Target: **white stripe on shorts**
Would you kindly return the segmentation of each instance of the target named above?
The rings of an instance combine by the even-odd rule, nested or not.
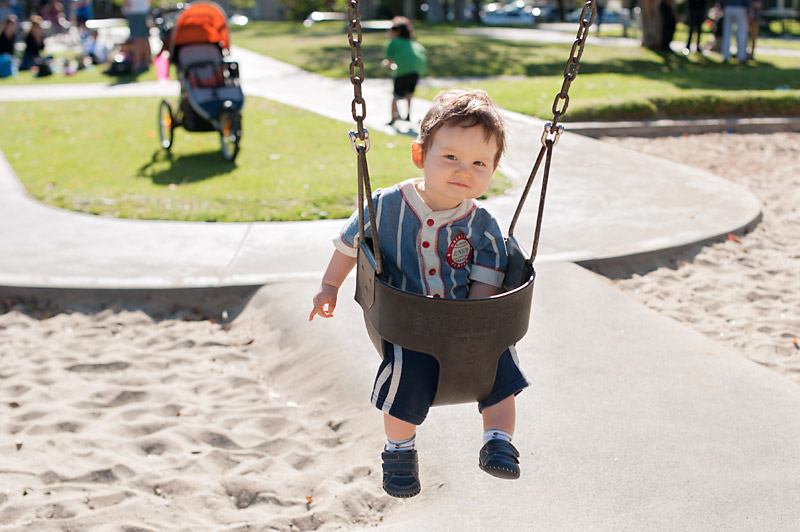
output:
[[[391,374],[391,365],[387,365],[378,377],[376,381],[371,399],[372,404],[377,407],[380,391]]]
[[[402,373],[403,357],[403,352],[402,347],[394,344],[394,360],[392,370],[392,376],[389,389],[383,405],[382,411],[388,413],[392,406],[397,394]]]

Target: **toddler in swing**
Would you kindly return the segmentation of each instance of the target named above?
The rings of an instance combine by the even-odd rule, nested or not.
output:
[[[451,89],[438,93],[421,124],[418,138],[412,143],[412,161],[423,173],[423,177],[404,181],[394,186],[374,191],[373,197],[383,264],[389,283],[402,290],[427,296],[457,299],[490,297],[500,292],[507,262],[504,240],[497,221],[476,199],[485,192],[504,152],[506,140],[505,127],[497,107],[483,90]],[[438,363],[431,355],[414,351],[383,340],[383,360],[375,378],[371,401],[383,414],[387,442],[382,454],[384,491],[395,497],[412,497],[420,492],[417,451],[415,444],[416,427],[423,422],[434,399],[438,380]],[[510,345],[499,359],[496,378],[490,395],[478,405],[483,420],[484,442],[479,455],[479,467],[492,476],[513,479],[520,477],[519,454],[511,442],[515,426],[515,396],[529,384],[520,368],[514,347]],[[334,240],[335,250],[324,275],[309,318],[333,316],[339,288],[357,261],[359,223],[357,210],[346,223],[340,235]]]

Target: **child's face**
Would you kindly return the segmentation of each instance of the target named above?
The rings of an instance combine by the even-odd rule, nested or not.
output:
[[[494,162],[498,147],[494,136],[487,139],[482,126],[460,127],[443,126],[434,135],[428,153],[422,154],[421,144],[413,143],[412,148],[412,157],[416,166],[424,170],[424,181],[418,188],[427,205],[434,210],[445,210],[457,207],[465,199],[479,198],[487,189],[495,169]]]

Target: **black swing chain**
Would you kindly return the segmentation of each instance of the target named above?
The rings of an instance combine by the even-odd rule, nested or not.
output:
[[[545,162],[537,215],[537,219],[531,255],[527,262],[531,265],[537,254],[550,168],[553,147],[557,144],[564,127],[557,122],[565,115],[569,104],[569,91],[571,84],[577,77],[581,59],[587,38],[597,10],[596,5],[597,0],[588,0],[583,6],[580,17],[580,25],[564,70],[564,77],[560,91],[556,96],[552,105],[553,119],[545,124],[541,140],[542,144],[535,163],[524,188],[519,202],[509,228],[509,237],[513,236],[514,229],[543,158]],[[559,109],[559,104],[563,100],[563,106]]]
[[[559,120],[566,114],[569,103],[569,90],[572,82],[576,79],[589,30],[597,13],[596,0],[587,0],[581,11],[579,28],[564,70],[564,77],[561,89],[555,98],[552,106],[553,120],[545,124],[541,139],[542,145],[509,228],[509,238],[513,235],[514,229],[540,165],[544,156],[545,164],[535,232],[531,256],[527,262],[531,263],[536,258],[553,147],[557,144],[564,127],[559,124]],[[369,134],[363,123],[366,116],[366,103],[362,94],[362,85],[364,78],[364,67],[361,55],[362,31],[360,19],[360,7],[359,0],[348,0],[348,38],[351,52],[350,79],[354,92],[354,97],[351,103],[352,116],[358,129],[349,133],[352,148],[358,157],[358,178],[359,182],[358,199],[359,205],[363,206],[365,193],[368,198],[372,197],[366,154],[370,147]],[[382,271],[376,224],[372,223],[371,228],[372,243],[377,266],[376,272],[379,276]],[[359,217],[359,241],[364,242],[364,227],[363,207],[358,209]],[[375,220],[373,201],[367,201],[370,220]],[[564,104],[559,108],[561,100]]]
[[[550,134],[555,134],[558,126],[559,119],[566,113],[569,102],[569,96],[568,94],[571,84],[577,77],[581,59],[589,32],[589,29],[593,22],[596,14],[596,0],[588,0],[583,6],[580,17],[580,24],[576,38],[572,45],[571,51],[564,70],[564,78],[560,92],[556,96],[552,107],[552,111],[554,115],[550,129]],[[563,100],[563,107],[559,109],[559,100]],[[587,19],[587,11],[590,13]]]
[[[355,136],[351,133],[351,141],[356,147],[356,138],[364,143],[364,145],[368,144],[368,131],[365,130],[363,122],[366,116],[366,103],[362,94],[362,85],[364,78],[364,67],[361,55],[362,31],[360,20],[360,13],[359,0],[349,0],[348,5],[348,38],[350,46],[351,60],[349,68],[351,81],[354,91],[354,97],[351,104],[352,117],[358,127]],[[360,105],[360,114],[358,109]]]
[[[350,73],[350,78],[354,93],[354,97],[351,103],[352,118],[356,122],[357,130],[349,133],[352,148],[358,159],[358,192],[359,242],[365,242],[365,225],[363,211],[365,197],[371,199],[367,202],[369,219],[375,221],[374,205],[371,200],[372,194],[366,154],[370,147],[369,132],[364,126],[363,122],[366,116],[366,103],[362,94],[362,85],[364,78],[364,67],[361,55],[362,31],[360,20],[360,9],[359,0],[348,0],[348,38],[351,52]],[[376,275],[382,275],[382,263],[377,232],[377,223],[370,223],[373,252],[376,264]]]

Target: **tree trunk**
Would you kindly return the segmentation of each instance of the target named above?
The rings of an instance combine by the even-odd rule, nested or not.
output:
[[[359,9],[362,19],[363,20],[367,20],[374,19],[376,15],[376,8],[374,0],[359,0]]]
[[[441,2],[438,0],[429,0],[428,3],[429,8],[426,14],[426,21],[430,23],[435,24],[444,22],[444,11]]]
[[[571,3],[568,4],[567,0],[557,0],[557,8],[560,21],[565,21],[566,16],[568,12],[568,7],[572,5]]]
[[[648,48],[656,50],[661,48],[662,23],[659,8],[660,0],[642,0],[640,3],[641,10],[642,30],[642,46]]]
[[[403,15],[410,20],[413,21],[416,19],[416,0],[403,0],[402,11]]]
[[[464,8],[465,3],[464,0],[454,0],[454,8],[453,6],[454,14],[454,20],[457,24],[463,22],[463,18]]]

